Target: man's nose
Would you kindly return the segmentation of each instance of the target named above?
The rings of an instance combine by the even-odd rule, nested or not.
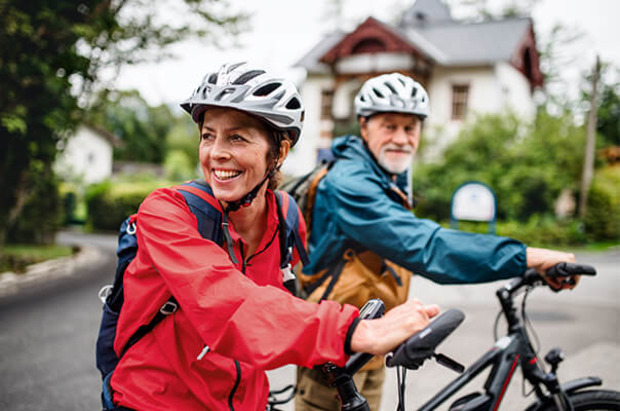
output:
[[[409,142],[408,136],[406,132],[403,128],[397,128],[396,132],[393,134],[393,138],[392,140],[395,144],[404,145],[408,144]]]

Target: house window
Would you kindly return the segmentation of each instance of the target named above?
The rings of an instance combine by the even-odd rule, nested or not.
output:
[[[334,90],[322,90],[321,97],[321,120],[327,120],[332,119],[332,110],[334,94]]]
[[[469,85],[453,85],[452,90],[452,120],[464,120],[467,113],[467,108],[469,89]]]
[[[352,48],[351,53],[354,54],[374,53],[385,52],[386,50],[386,46],[381,40],[373,38],[368,38],[360,41]]]

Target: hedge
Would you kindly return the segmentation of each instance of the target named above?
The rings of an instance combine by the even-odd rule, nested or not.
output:
[[[106,230],[116,231],[124,219],[137,211],[141,203],[151,192],[157,188],[172,185],[168,182],[118,183],[113,183],[108,181],[97,185],[91,186],[87,192],[86,197],[88,211],[87,228],[94,230]]]

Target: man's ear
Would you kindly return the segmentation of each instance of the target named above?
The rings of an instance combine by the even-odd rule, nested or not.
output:
[[[365,117],[361,117],[359,118],[360,132],[360,136],[361,136],[363,140],[368,141],[367,137],[368,133],[367,127],[368,121],[369,120]]]

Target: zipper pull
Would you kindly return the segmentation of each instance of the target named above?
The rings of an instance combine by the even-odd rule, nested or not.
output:
[[[199,361],[203,359],[206,354],[210,351],[210,347],[208,345],[204,345],[204,347],[200,353],[199,354],[197,358]]]

